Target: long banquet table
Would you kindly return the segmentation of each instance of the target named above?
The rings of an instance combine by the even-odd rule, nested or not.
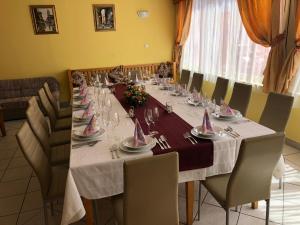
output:
[[[120,158],[112,159],[111,146],[115,143],[114,138],[107,138],[107,136],[93,146],[86,146],[71,150],[70,159],[70,167],[67,178],[62,219],[61,224],[66,225],[80,220],[86,213],[81,197],[90,200],[99,199],[116,195],[123,193],[123,161],[152,156],[154,152],[150,151],[136,154],[127,153],[119,151]],[[192,224],[193,190],[194,181],[203,180],[207,177],[231,172],[235,164],[238,154],[241,141],[246,138],[266,135],[274,133],[274,131],[253,121],[243,118],[238,121],[227,121],[215,119],[211,117],[213,124],[222,128],[231,127],[241,136],[237,138],[227,135],[213,141],[213,164],[211,167],[182,171],[179,172],[179,183],[186,183],[187,193],[187,224]],[[196,107],[186,104],[185,98],[181,97],[170,96],[167,92],[159,89],[156,85],[146,84],[146,90],[150,95],[164,105],[167,100],[173,104],[173,111],[186,122],[193,127],[198,126],[202,123],[202,119],[204,111],[204,107]],[[121,140],[133,134],[134,128],[134,122],[128,116],[127,112],[113,94],[110,93],[106,95],[111,99],[113,112],[118,112],[120,117],[120,122],[117,128],[110,131],[110,137],[117,137],[117,140]],[[78,128],[73,125],[73,130]],[[72,141],[72,144],[76,142]]]

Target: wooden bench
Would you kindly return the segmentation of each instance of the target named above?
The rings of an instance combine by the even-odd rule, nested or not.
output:
[[[93,74],[109,73],[114,69],[118,67],[119,66],[114,66],[112,67],[93,68],[81,69],[71,69],[67,70],[68,80],[69,78],[69,84],[71,95],[72,97],[72,91],[73,87],[72,76],[73,72],[78,71],[84,74],[88,82]],[[157,73],[158,68],[161,63],[151,63],[153,64],[148,64],[128,65],[123,65],[120,67],[123,74],[127,74],[131,71],[136,70],[144,72],[148,71],[151,74]],[[176,64],[175,62],[171,62],[171,69],[174,80],[176,77]]]

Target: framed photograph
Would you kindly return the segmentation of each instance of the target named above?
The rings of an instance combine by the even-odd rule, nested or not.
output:
[[[56,16],[55,7],[54,5],[31,5],[30,8],[34,30],[36,35],[37,34],[58,34],[58,28]]]
[[[93,5],[94,18],[95,28],[96,31],[112,31],[116,30],[115,10],[115,8],[113,4],[96,4],[98,5]]]

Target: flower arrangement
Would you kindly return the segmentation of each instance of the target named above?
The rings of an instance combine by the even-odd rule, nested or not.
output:
[[[146,102],[148,95],[145,91],[145,88],[141,86],[132,85],[128,85],[127,88],[128,89],[124,92],[124,96],[126,97],[128,103],[133,106],[142,105]]]

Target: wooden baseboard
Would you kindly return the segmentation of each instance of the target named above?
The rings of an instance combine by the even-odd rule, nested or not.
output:
[[[300,151],[300,143],[292,140],[288,138],[286,138],[286,144],[290,146],[295,148]]]

